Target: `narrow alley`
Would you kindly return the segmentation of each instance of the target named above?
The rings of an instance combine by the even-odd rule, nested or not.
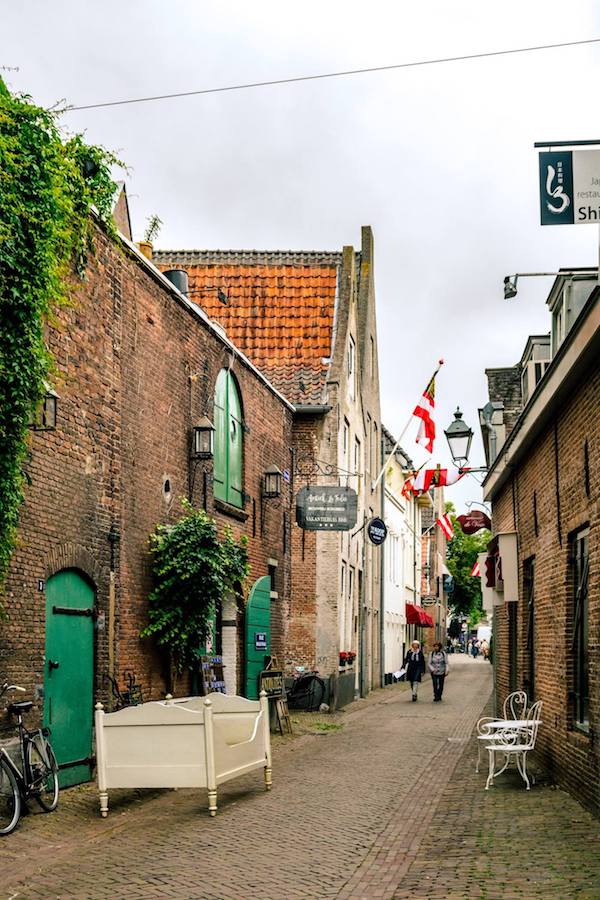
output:
[[[282,900],[286,898],[463,898],[600,898],[600,848],[593,818],[570,797],[543,781],[526,793],[518,776],[507,774],[488,793],[484,792],[485,775],[475,775],[473,726],[491,697],[491,665],[455,654],[442,704],[433,704],[429,680],[422,683],[418,703],[412,704],[404,684],[388,688],[330,720],[324,714],[313,732],[287,742],[275,742],[273,792],[263,793],[261,777],[250,775],[222,788],[218,816],[211,820],[206,813],[204,791],[114,792],[107,821],[100,818],[93,784],[64,792],[55,815],[29,815],[2,845],[2,898],[55,897],[117,898],[180,897],[213,900]]]

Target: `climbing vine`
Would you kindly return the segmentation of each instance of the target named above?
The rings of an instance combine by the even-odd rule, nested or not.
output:
[[[187,501],[183,501],[184,515],[176,524],[159,524],[150,538],[150,547],[153,559],[154,588],[149,596],[149,624],[141,633],[142,637],[154,636],[159,644],[168,650],[173,671],[172,677],[192,667],[199,657],[202,645],[206,642],[217,604],[229,592],[236,591],[245,580],[249,572],[246,536],[236,541],[230,529],[225,529],[223,537],[219,540],[216,524],[203,510],[195,510]]]
[[[53,365],[45,339],[45,328],[55,310],[67,301],[73,278],[82,277],[92,245],[92,209],[110,232],[114,232],[111,216],[115,185],[110,176],[110,166],[119,161],[103,148],[86,145],[80,134],[64,140],[57,123],[57,113],[36,106],[28,96],[11,95],[0,77],[0,587],[4,580],[15,542],[19,511],[23,499],[24,463],[27,452],[28,424],[43,398],[44,386]]]

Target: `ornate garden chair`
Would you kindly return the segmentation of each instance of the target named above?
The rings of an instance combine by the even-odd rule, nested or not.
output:
[[[522,719],[526,718],[527,702],[527,695],[525,691],[516,691],[509,694],[504,701],[502,719],[507,721]],[[481,745],[486,738],[494,739],[495,732],[487,728],[488,723],[499,721],[500,717],[484,716],[478,720],[476,726],[478,741],[478,750],[476,767],[475,772],[479,773],[481,749]]]
[[[514,758],[519,772],[526,784],[526,789],[530,791],[530,784],[526,768],[526,754],[534,749],[538,730],[541,720],[542,701],[538,701],[532,705],[524,719],[528,719],[526,725],[512,726],[508,720],[504,728],[496,730],[494,737],[486,747],[489,757],[489,765],[488,776],[485,789],[488,790],[494,779],[505,771],[513,757]],[[499,770],[495,772],[495,762],[497,753],[504,754],[504,763]]]

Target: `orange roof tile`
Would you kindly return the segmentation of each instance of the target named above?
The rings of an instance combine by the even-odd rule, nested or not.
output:
[[[310,252],[304,253],[285,252],[264,253],[256,251],[159,251],[154,253],[154,262],[163,271],[173,268],[185,268],[189,276],[189,298],[224,327],[228,336],[289,400],[297,404],[312,405],[322,403],[328,362],[322,362],[331,356],[338,274],[342,254]],[[226,305],[219,300],[216,289],[221,289],[227,297]]]

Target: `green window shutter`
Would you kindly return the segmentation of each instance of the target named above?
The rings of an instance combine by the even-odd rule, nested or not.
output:
[[[229,375],[228,394],[228,414],[229,432],[228,455],[227,502],[239,507],[243,507],[243,486],[242,475],[243,453],[243,429],[241,405],[238,389],[233,378]]]
[[[227,397],[228,379],[228,374],[227,370],[221,370],[218,376],[215,388],[214,415],[214,425],[215,429],[214,442],[214,458],[213,477],[214,497],[227,501],[228,433]]]

